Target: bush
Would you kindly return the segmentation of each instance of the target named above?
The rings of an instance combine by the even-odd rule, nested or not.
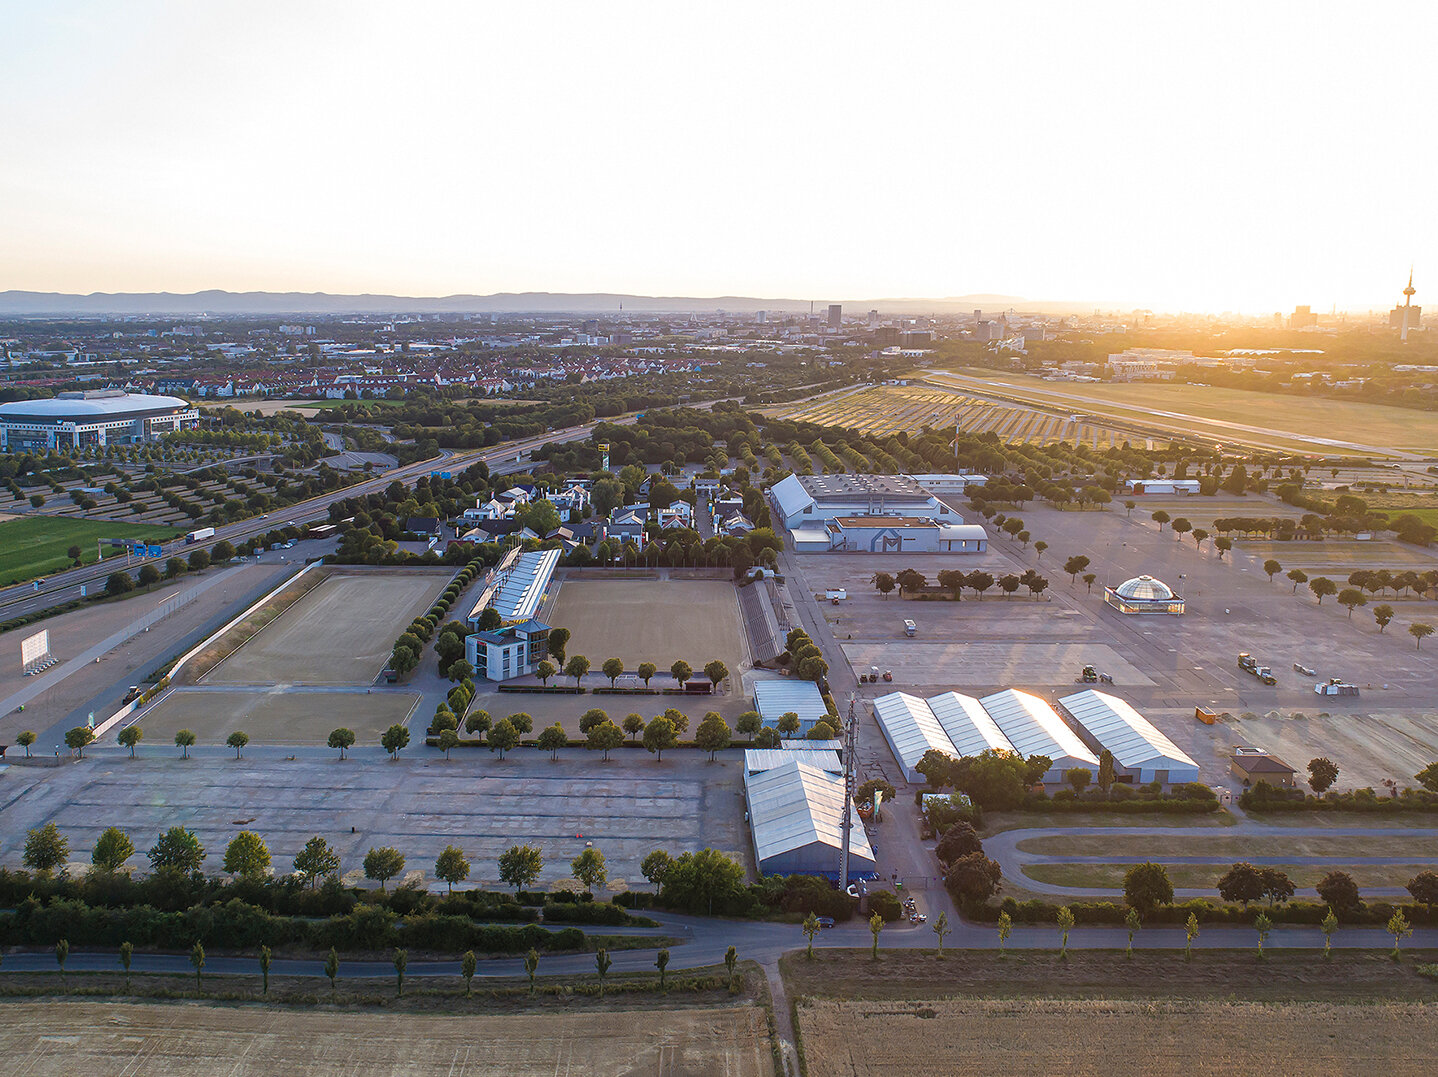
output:
[[[887,922],[893,922],[899,920],[903,915],[902,903],[896,895],[886,890],[878,890],[869,892],[868,898],[870,911],[878,914]]]

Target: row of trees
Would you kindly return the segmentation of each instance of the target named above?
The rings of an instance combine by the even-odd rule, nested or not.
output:
[[[940,589],[949,592],[953,600],[959,601],[964,588],[973,591],[981,600],[983,593],[997,585],[1007,598],[1024,586],[1036,597],[1049,587],[1049,581],[1032,568],[1020,575],[1006,574],[997,578],[982,569],[969,572],[948,569],[937,572],[937,583]],[[924,574],[912,569],[905,569],[895,574],[880,572],[871,577],[871,582],[884,597],[897,588],[901,594],[917,595],[928,589],[928,579]]]

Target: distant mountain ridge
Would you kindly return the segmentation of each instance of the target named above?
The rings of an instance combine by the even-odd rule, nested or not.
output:
[[[711,297],[665,297],[610,293],[505,292],[486,295],[463,294],[440,297],[409,297],[375,294],[344,295],[319,292],[233,292],[215,289],[186,294],[163,292],[73,294],[16,290],[0,291],[0,317],[51,315],[248,315],[360,314],[587,313],[671,313],[727,311],[750,313],[764,309],[780,313],[805,313],[811,308],[810,300],[733,296]],[[954,297],[841,300],[848,315],[877,308],[882,314],[954,313],[982,309],[995,311],[1011,308],[1064,312],[1093,309],[1093,304],[1069,303],[1034,304],[1021,297],[983,294]],[[815,313],[823,316],[831,299],[812,302]]]

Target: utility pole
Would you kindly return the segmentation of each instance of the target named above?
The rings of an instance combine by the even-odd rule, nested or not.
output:
[[[856,758],[858,742],[858,729],[855,707],[855,695],[851,693],[849,699],[848,714],[845,722],[843,755],[845,796],[842,822],[842,837],[840,867],[840,889],[846,891],[849,884],[850,839],[853,823],[852,818],[856,781]]]

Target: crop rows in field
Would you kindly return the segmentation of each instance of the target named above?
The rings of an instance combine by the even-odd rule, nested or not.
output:
[[[937,430],[959,427],[966,434],[996,433],[1003,443],[1043,446],[1060,442],[1082,444],[1099,451],[1120,446],[1126,441],[1145,447],[1162,447],[1165,443],[1130,436],[1121,431],[1100,424],[1013,405],[920,387],[879,386],[840,397],[786,406],[775,410],[774,417],[847,428],[871,436],[888,436],[901,431],[914,434],[929,426]]]

